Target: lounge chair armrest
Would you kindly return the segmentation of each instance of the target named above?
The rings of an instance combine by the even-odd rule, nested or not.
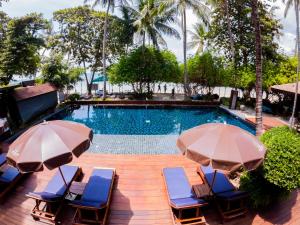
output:
[[[33,199],[42,201],[51,203],[52,202],[56,202],[62,199],[62,196],[59,196],[51,193],[45,192],[28,192],[30,193],[26,194],[26,197],[31,198]]]

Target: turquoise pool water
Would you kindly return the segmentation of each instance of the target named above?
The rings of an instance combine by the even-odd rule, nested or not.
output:
[[[94,130],[94,141],[90,151],[97,153],[130,154],[175,154],[179,152],[176,146],[176,139],[183,131],[202,124],[209,123],[215,123],[220,122],[238,126],[253,134],[255,133],[254,128],[244,121],[230,114],[224,110],[218,107],[200,108],[165,108],[153,107],[149,108],[143,107],[132,108],[108,107],[98,107],[90,105],[88,106],[82,106],[78,109],[69,111],[60,116],[65,120],[74,121],[84,124]]]
[[[238,126],[254,134],[255,131],[252,126],[228,113],[224,110],[219,108],[203,108],[198,109],[192,108],[170,108],[166,109],[162,108],[120,108],[112,107],[108,108],[88,106],[81,106],[80,108],[71,112],[63,119],[67,120],[79,122],[84,124],[93,129],[95,134],[133,135],[177,135],[186,130],[201,124],[221,122]]]

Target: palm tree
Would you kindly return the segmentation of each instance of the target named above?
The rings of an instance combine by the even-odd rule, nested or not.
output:
[[[229,12],[229,7],[228,0],[208,0],[209,4],[210,4],[214,7],[219,7],[223,8],[224,13],[226,18],[227,28],[228,33],[229,37],[230,45],[230,51],[232,63],[233,69],[234,82],[236,80],[235,77],[235,53],[234,38],[233,36],[231,24]],[[236,83],[234,83],[235,89],[236,87]]]
[[[153,0],[137,0],[137,7],[127,7],[128,12],[129,11],[134,22],[133,24],[136,30],[136,34],[140,40],[142,38],[142,45],[145,46],[146,38],[156,47],[159,48],[160,45],[164,47],[167,46],[166,42],[163,37],[164,35],[172,36],[180,40],[180,36],[176,29],[175,29],[170,25],[176,22],[175,11],[174,9],[169,7],[167,8],[162,7],[157,1]]]
[[[208,33],[204,30],[206,29],[204,25],[201,23],[197,23],[193,25],[193,31],[188,31],[191,36],[191,41],[187,43],[187,48],[190,49],[196,49],[196,54],[199,54],[203,52],[205,43],[205,35]]]
[[[297,68],[296,83],[294,101],[292,113],[290,120],[290,126],[291,128],[294,127],[295,123],[295,115],[297,104],[298,93],[299,85],[299,79],[300,61],[300,44],[299,40],[300,36],[299,25],[299,7],[300,1],[298,0],[288,0],[285,2],[285,0],[282,1],[285,3],[286,3],[286,6],[284,14],[285,16],[286,17],[289,10],[294,3],[295,14],[296,20],[296,45],[297,49],[296,54],[298,58]]]
[[[109,12],[111,11],[113,12],[116,6],[117,1],[118,1],[120,5],[122,5],[127,2],[126,1],[126,0],[93,0],[95,2],[92,5],[93,8],[97,6],[98,5],[102,6],[103,8],[106,7],[105,21],[104,26],[104,31],[102,48],[102,52],[103,70],[104,79],[103,92],[103,99],[107,98],[106,97],[106,74],[106,48],[107,36],[108,24],[108,20]],[[92,0],[84,0],[84,3],[86,3]]]
[[[262,89],[262,43],[261,36],[260,19],[258,11],[258,0],[252,0],[252,19],[254,27],[255,33],[255,47],[256,67],[256,135],[259,136],[261,135],[263,130],[262,121],[262,94],[263,96]]]
[[[161,0],[162,4],[167,6],[168,7],[173,6],[176,10],[178,14],[179,12],[181,19],[181,24],[183,35],[183,46],[184,68],[184,92],[186,100],[187,98],[190,94],[189,79],[188,77],[187,64],[187,14],[186,16],[187,9],[191,9],[197,15],[201,18],[204,23],[208,23],[208,12],[210,11],[208,7],[204,4],[202,0]]]

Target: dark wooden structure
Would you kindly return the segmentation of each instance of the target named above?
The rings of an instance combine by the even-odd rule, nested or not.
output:
[[[40,115],[50,109],[56,107],[58,101],[57,98],[57,89],[53,86],[49,84],[43,84],[41,85],[33,86],[29,86],[15,89],[12,94],[13,103],[11,107],[16,107],[16,112],[15,117],[18,118],[20,123],[23,124],[28,122],[37,116]]]

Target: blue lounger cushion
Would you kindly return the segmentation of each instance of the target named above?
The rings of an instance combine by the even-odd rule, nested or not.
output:
[[[53,201],[61,199],[66,193],[67,189],[59,171],[57,171],[50,181],[46,187],[43,192],[31,192],[27,195],[35,198],[40,198],[46,200],[53,200]],[[80,167],[76,166],[65,165],[60,167],[64,176],[65,180],[68,185],[73,181]]]
[[[0,166],[4,164],[6,161],[6,155],[7,154],[3,153],[1,154],[0,155]]]
[[[247,192],[243,191],[236,190],[232,183],[229,181],[226,175],[222,173],[217,171],[216,174],[215,180],[213,186],[212,185],[213,178],[215,170],[213,170],[211,166],[200,166],[202,171],[204,174],[207,181],[212,188],[213,193],[219,198],[227,200],[229,200],[246,197],[248,194]]]
[[[14,181],[16,178],[16,177],[20,175],[20,173],[16,168],[12,167],[8,167],[1,175],[0,178],[0,182],[6,183],[10,183]]]
[[[235,188],[228,179],[225,174],[222,173],[217,171],[216,174],[215,180],[213,186],[212,185],[213,181],[213,177],[215,172],[215,170],[213,170],[211,166],[202,166],[202,165],[200,166],[203,173],[207,182],[208,182],[209,186],[212,186],[212,192],[213,191],[216,194],[232,191],[235,191]]]
[[[204,200],[196,198],[196,197],[189,183],[183,168],[179,167],[175,168],[164,168],[163,171],[164,176],[171,204],[178,208],[183,207],[194,205],[202,204],[206,203]]]
[[[189,198],[173,199],[171,201],[172,205],[173,205],[178,208],[183,207],[191,206],[193,205],[206,204],[206,200],[205,202],[203,199],[199,199],[195,197],[191,197]]]
[[[97,208],[100,208],[105,207],[109,200],[110,191],[111,187],[114,177],[114,170],[112,169],[94,169],[92,174],[85,188],[82,196],[80,200],[76,200],[72,201],[72,204],[82,206]]]

